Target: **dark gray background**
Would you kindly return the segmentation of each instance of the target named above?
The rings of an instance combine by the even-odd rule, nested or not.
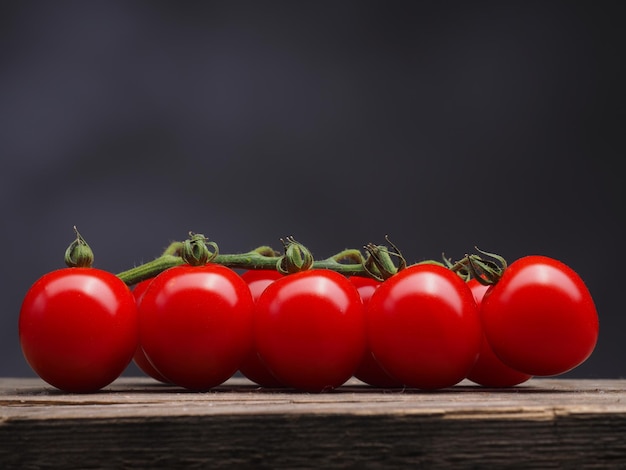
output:
[[[512,260],[527,254],[543,254],[565,261],[583,277],[596,301],[602,331],[595,355],[568,376],[621,377],[626,374],[624,330],[624,179],[620,161],[624,155],[624,19],[618,2],[267,2],[41,1],[0,2],[0,178],[3,249],[0,376],[32,376],[18,346],[17,321],[22,296],[40,275],[63,266],[63,254],[76,224],[96,253],[96,267],[117,272],[153,258],[171,241],[185,238],[189,230],[203,233],[219,243],[222,252],[242,252],[267,243],[280,248],[279,238],[292,235],[309,247],[318,258],[371,241],[381,243],[388,233],[410,262],[447,255],[457,259],[476,245]]]

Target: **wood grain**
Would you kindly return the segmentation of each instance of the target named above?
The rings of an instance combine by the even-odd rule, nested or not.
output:
[[[318,394],[302,393],[292,390],[262,389],[240,377],[207,392],[193,392],[144,378],[124,378],[98,393],[81,395],[61,393],[37,379],[0,379],[0,460],[3,468],[347,468],[519,468],[626,468],[626,380],[535,379],[512,389],[486,389],[467,382],[445,390],[428,392],[411,389],[395,390],[374,389],[354,380],[333,392]]]

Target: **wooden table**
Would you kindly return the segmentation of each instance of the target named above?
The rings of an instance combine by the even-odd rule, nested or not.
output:
[[[435,392],[374,389],[355,380],[332,392],[317,394],[261,389],[240,377],[210,391],[198,393],[159,383],[151,379],[123,377],[99,393],[82,395],[61,393],[37,379],[0,379],[0,468],[232,468],[451,468],[626,468],[626,380],[534,379],[513,389],[486,389],[464,382],[455,387]]]

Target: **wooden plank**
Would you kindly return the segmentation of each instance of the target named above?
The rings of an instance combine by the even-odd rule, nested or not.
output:
[[[205,467],[314,468],[386,468],[410,465],[419,468],[475,467],[594,468],[626,467],[626,380],[535,379],[512,389],[484,389],[468,382],[437,392],[374,389],[355,380],[330,393],[314,394],[285,390],[267,390],[238,378],[202,394],[159,383],[148,378],[124,378],[99,393],[82,395],[61,393],[37,379],[0,379],[0,460],[5,468],[43,468],[50,466],[69,468],[136,467],[140,468]]]

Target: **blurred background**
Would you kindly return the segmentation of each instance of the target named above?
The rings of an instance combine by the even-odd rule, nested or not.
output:
[[[280,237],[294,235],[320,259],[367,242],[383,243],[387,233],[411,263],[445,254],[457,260],[476,245],[512,260],[528,254],[545,254],[567,263],[585,279],[600,312],[600,339],[592,358],[566,376],[607,378],[626,377],[625,319],[622,278],[624,231],[624,35],[621,2],[245,2],[97,1],[4,1],[0,3],[0,201],[3,226],[0,237],[3,248],[0,325],[0,376],[32,376],[19,347],[17,324],[21,300],[32,283],[44,273],[63,266],[63,256],[76,224],[95,252],[95,266],[116,273],[156,257],[171,241],[184,239],[191,230],[218,242],[222,253],[244,252],[266,243],[280,249]],[[132,365],[125,374],[139,373]]]

